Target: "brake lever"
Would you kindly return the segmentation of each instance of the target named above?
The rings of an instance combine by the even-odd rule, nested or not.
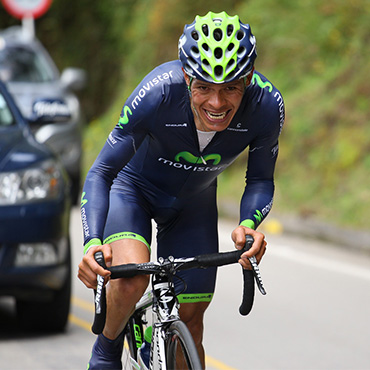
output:
[[[251,257],[247,257],[250,262],[252,267],[253,275],[254,275],[257,286],[262,295],[266,295],[266,292],[264,288],[262,279],[260,271],[257,262],[255,255]],[[249,250],[254,240],[252,236],[248,235],[246,235],[246,246],[247,250]]]

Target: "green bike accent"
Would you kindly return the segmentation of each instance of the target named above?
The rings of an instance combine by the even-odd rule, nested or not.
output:
[[[273,88],[272,84],[268,82],[263,82],[260,77],[260,76],[255,73],[254,72],[252,79],[252,84],[258,83],[256,84],[263,89],[266,87],[268,87],[270,93],[272,92]]]
[[[131,232],[122,232],[111,235],[104,240],[104,244],[108,244],[118,240],[125,239],[132,239],[140,241],[146,245],[149,251],[150,252],[151,252],[151,248],[149,243],[143,237],[138,234]]]
[[[130,115],[132,115],[132,111],[131,110],[128,106],[124,106],[123,111],[123,117],[120,117],[119,122],[118,120],[118,125],[122,130],[123,128],[122,124],[123,125],[126,125],[129,121],[128,113]]]
[[[90,240],[84,247],[84,253],[85,255],[87,251],[91,246],[96,245],[102,245],[102,244],[101,240],[97,238],[94,238]]]
[[[89,200],[85,199],[84,198],[86,194],[86,192],[83,192],[81,198],[81,209],[88,201]]]
[[[251,229],[255,230],[256,226],[255,227],[255,222],[249,219],[245,219],[247,220],[243,220],[240,224],[242,226],[244,226]]]
[[[201,293],[199,294],[181,294],[177,296],[179,303],[198,302],[211,302],[211,301],[213,297],[213,293]]]
[[[134,324],[134,330],[135,340],[137,348],[140,348],[142,344],[142,338],[140,326],[136,324]]]
[[[197,157],[190,153],[191,152],[184,151],[179,153],[175,156],[175,161],[178,162],[180,161],[180,158],[182,158],[189,163],[195,164],[199,164],[203,162],[202,161],[201,157]],[[219,164],[221,160],[221,156],[218,154],[210,154],[203,156],[204,161],[213,160],[213,165],[215,165]]]
[[[145,331],[144,334],[144,338],[146,342],[151,343],[152,341],[152,326],[148,326]]]

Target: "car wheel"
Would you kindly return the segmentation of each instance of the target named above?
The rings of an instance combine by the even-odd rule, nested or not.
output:
[[[62,288],[55,292],[51,301],[33,301],[17,300],[17,317],[22,327],[27,330],[38,331],[49,331],[58,332],[64,330],[68,321],[68,317],[70,308],[71,288],[71,275],[70,262],[68,276]]]

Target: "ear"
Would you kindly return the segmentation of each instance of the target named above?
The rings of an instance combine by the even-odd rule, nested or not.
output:
[[[185,71],[183,67],[182,70],[184,75],[185,81],[189,89],[190,82],[190,78],[186,72]]]
[[[245,87],[248,87],[250,85],[253,75],[255,68],[253,67],[251,71],[250,71],[246,77],[245,83],[246,83]]]

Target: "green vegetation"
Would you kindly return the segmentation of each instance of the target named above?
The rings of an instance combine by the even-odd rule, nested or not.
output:
[[[185,23],[191,23],[197,13],[203,15],[209,10],[218,11],[225,10],[230,14],[239,14],[243,21],[250,23],[257,40],[258,56],[255,67],[270,79],[282,92],[286,105],[286,122],[280,142],[280,152],[276,172],[276,193],[274,210],[293,213],[356,228],[367,228],[370,199],[369,175],[370,171],[370,112],[369,108],[370,86],[367,80],[370,73],[369,53],[370,33],[369,21],[370,4],[368,0],[334,0],[326,2],[319,0],[265,0],[231,1],[207,0],[197,3],[174,0],[114,0],[93,2],[86,0],[55,0],[49,13],[37,22],[37,34],[52,52],[60,67],[75,65],[86,68],[90,76],[90,84],[83,97],[90,123],[86,130],[84,144],[86,168],[90,166],[104,142],[108,133],[117,121],[123,103],[136,84],[155,66],[165,61],[177,58],[177,41]],[[220,195],[236,203],[240,198],[244,182],[246,154],[220,177]],[[1,25],[8,25],[9,20],[0,14]]]

